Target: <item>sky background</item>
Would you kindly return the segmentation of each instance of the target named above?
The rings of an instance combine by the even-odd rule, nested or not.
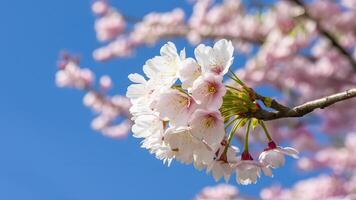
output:
[[[129,83],[127,77],[129,73],[142,72],[142,64],[149,58],[159,53],[159,47],[149,48],[140,48],[133,57],[102,63],[95,62],[91,55],[93,50],[99,46],[93,28],[94,18],[90,10],[91,0],[33,0],[29,1],[9,0],[0,0],[1,9],[0,16],[0,158],[0,199],[5,200],[100,200],[139,199],[171,199],[178,200],[191,199],[204,187],[216,184],[212,177],[191,167],[174,162],[170,168],[164,165],[145,150],[140,148],[140,140],[130,136],[123,140],[113,140],[91,130],[89,125],[94,114],[82,105],[83,93],[75,90],[57,88],[54,83],[54,77],[58,55],[62,49],[81,54],[83,66],[89,67],[96,72],[97,76],[107,74],[111,75],[115,84],[114,92],[124,94]],[[190,12],[189,4],[185,1],[162,0],[148,1],[147,5],[142,5],[143,0],[112,0],[113,4],[126,14],[139,17],[151,11],[165,11],[178,7],[182,7]],[[302,177],[310,176],[310,174],[301,174],[295,171],[294,161],[289,160],[283,169],[274,171],[275,178],[262,177],[256,186],[238,186],[241,193],[247,195],[256,195],[264,187],[275,183],[289,186]],[[191,56],[192,47],[182,41],[177,41],[178,48],[188,47]],[[243,63],[242,59],[236,58],[235,65]],[[234,176],[230,182],[235,185]]]

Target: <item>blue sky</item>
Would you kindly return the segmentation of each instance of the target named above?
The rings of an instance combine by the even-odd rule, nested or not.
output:
[[[15,0],[1,0],[0,28],[0,91],[0,199],[9,200],[99,200],[138,199],[191,199],[202,187],[215,184],[213,178],[195,170],[192,166],[186,166],[175,162],[169,169],[143,149],[139,148],[139,140],[131,137],[125,140],[112,140],[92,131],[89,126],[93,114],[81,104],[83,93],[74,90],[57,88],[54,83],[54,76],[59,51],[65,49],[82,55],[82,65],[90,67],[99,75],[109,74],[113,77],[115,86],[114,92],[123,94],[128,84],[127,75],[133,72],[141,72],[141,67],[144,61],[158,53],[159,48],[140,48],[132,58],[116,60],[106,63],[96,63],[91,56],[92,50],[98,46],[93,29],[93,17],[90,11],[90,0],[75,1],[71,0],[60,0],[56,1],[40,0],[23,1]],[[140,0],[132,0],[128,1],[112,0],[125,14],[140,17],[152,10],[165,11],[178,6],[188,9],[188,4],[184,1],[176,1],[156,0],[144,6]],[[243,194],[256,195],[262,187],[280,182],[284,185],[290,185],[299,178],[307,175],[295,173],[293,162],[289,162],[284,169],[275,171],[275,179],[264,178],[256,185],[247,187],[237,186]],[[178,41],[179,49],[188,44]],[[238,58],[235,63],[242,63]]]

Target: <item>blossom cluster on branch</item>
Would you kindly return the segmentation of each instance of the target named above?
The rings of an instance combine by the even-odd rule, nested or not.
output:
[[[193,87],[211,80],[218,86],[219,95],[229,95],[237,89],[251,95],[258,94],[253,90],[243,89],[238,81],[234,80],[234,74],[252,88],[270,86],[280,94],[278,101],[290,108],[315,99],[355,88],[356,82],[355,64],[356,56],[356,5],[354,0],[343,0],[339,1],[325,0],[321,1],[279,0],[270,5],[251,1],[248,5],[239,0],[224,0],[220,3],[216,3],[212,0],[195,0],[192,13],[189,17],[183,9],[178,8],[162,13],[152,12],[140,19],[120,11],[112,6],[105,0],[95,0],[91,8],[96,17],[95,28],[98,39],[103,45],[94,51],[93,55],[96,60],[103,61],[132,55],[136,48],[143,46],[153,46],[161,40],[184,38],[192,44],[214,41],[224,38],[230,40],[238,55],[248,59],[243,67],[239,67],[225,83],[210,76],[201,77],[205,70],[199,67],[207,64],[196,56],[196,60],[187,57],[183,54],[174,57],[181,63],[173,69],[164,69],[164,75],[170,74],[173,70],[185,66],[178,74],[181,84],[170,87],[168,94],[164,94],[173,101],[182,98],[192,103],[192,107],[207,106],[211,108],[221,104],[219,98],[206,102],[199,100],[199,93],[193,91]],[[355,117],[356,109],[356,99],[354,98],[313,112],[307,116],[297,119],[282,119],[270,121],[263,128],[262,123],[252,122],[258,125],[254,131],[261,132],[268,129],[272,133],[274,141],[285,142],[303,151],[303,156],[298,162],[299,167],[305,170],[312,170],[326,168],[331,170],[332,177],[322,175],[318,177],[300,181],[289,190],[278,186],[268,188],[261,193],[262,199],[321,199],[332,199],[353,198],[355,176],[352,147],[353,133],[356,129]],[[74,59],[64,59],[56,78],[59,87],[73,87],[87,91],[86,104],[99,114],[97,122],[93,121],[93,128],[113,137],[128,135],[132,123],[129,119],[133,116],[136,124],[145,125],[152,122],[149,117],[140,122],[135,115],[134,111],[132,116],[128,110],[131,104],[125,97],[117,96],[120,101],[114,103],[114,98],[107,95],[105,88],[110,88],[108,79],[103,77],[101,89],[97,90],[93,89],[94,75],[89,69],[79,68],[79,62]],[[195,162],[195,157],[189,154],[183,156],[179,155],[178,147],[188,141],[171,144],[177,148],[169,147],[169,138],[154,138],[162,144],[152,143],[145,134],[145,147],[162,159],[170,161],[173,157],[182,162]],[[148,107],[160,116],[166,117],[159,127],[161,131],[166,130],[180,134],[182,122],[178,119],[171,120],[165,112],[172,111],[157,107]],[[225,135],[227,141],[223,140],[219,148],[211,146],[214,142],[198,134],[192,138],[200,140],[218,153],[213,157],[225,160],[221,153],[225,151],[224,144],[230,152],[237,153],[236,148],[228,144],[229,134]],[[261,152],[258,142],[261,134],[250,134],[251,148]],[[150,82],[137,74],[129,77],[139,84]],[[118,118],[122,121],[116,130],[108,134],[108,130]],[[216,172],[208,167],[208,161],[202,165],[218,177],[223,176],[221,169]],[[313,188],[307,191],[326,190],[330,192],[316,194],[300,192],[308,188]],[[167,156],[164,151],[155,149],[165,142],[168,147],[166,151],[172,151]],[[197,108],[189,108],[184,115],[191,117]],[[263,104],[273,103],[253,98],[250,103],[256,100]],[[344,142],[342,147],[334,142],[336,138]],[[240,134],[235,137],[243,143],[245,138]],[[320,137],[327,137],[327,143],[318,141]],[[275,148],[274,142],[269,144],[266,150]],[[224,120],[224,111],[221,107],[218,111]],[[153,78],[148,75],[154,72],[144,70],[148,78]],[[157,66],[167,63],[159,59]],[[241,130],[246,130],[248,122],[245,122]],[[151,105],[166,105],[162,101]],[[168,79],[159,83],[171,84]],[[250,159],[249,154],[245,154],[245,159]],[[251,109],[263,109],[252,103],[256,107]],[[277,159],[281,165],[283,159]],[[212,163],[219,163],[216,158]],[[227,85],[236,89],[227,88]],[[270,162],[268,169],[272,167]]]
[[[284,163],[284,156],[288,155],[298,159],[298,151],[290,147],[284,148],[276,146],[263,122],[257,119],[248,117],[247,113],[256,112],[260,107],[251,90],[234,73],[230,78],[240,84],[242,88],[238,88],[223,84],[223,77],[228,74],[229,69],[233,62],[233,53],[234,49],[231,42],[224,39],[216,42],[213,47],[200,44],[195,50],[195,58],[187,58],[184,49],[178,54],[176,47],[173,43],[169,42],[161,48],[160,55],[146,61],[143,70],[148,79],[136,73],[129,75],[129,79],[134,83],[128,87],[127,96],[131,101],[132,105],[130,109],[134,123],[132,130],[135,137],[143,138],[142,147],[147,149],[159,159],[169,163],[174,159],[187,164],[193,163],[194,167],[199,170],[205,169],[213,175],[216,181],[223,177],[227,182],[233,172],[236,172],[236,182],[246,185],[256,182],[262,171],[266,176],[272,176],[271,168],[281,167]],[[259,156],[258,162],[254,160],[249,152],[249,132],[251,127],[255,127],[260,124],[267,136],[268,146]],[[240,149],[230,143],[240,127],[246,127],[244,149],[239,158],[237,154]]]

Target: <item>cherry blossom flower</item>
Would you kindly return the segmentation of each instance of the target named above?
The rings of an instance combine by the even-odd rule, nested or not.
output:
[[[285,158],[283,157],[286,155],[290,156],[294,158],[298,158],[298,156],[299,152],[293,148],[289,147],[277,147],[275,143],[272,141],[268,143],[268,148],[263,151],[260,155],[259,158],[260,162],[261,162],[272,167],[273,168],[277,168],[283,166],[285,162]]]
[[[182,129],[168,128],[166,132],[164,138],[164,140],[169,146],[175,159],[183,163],[188,164],[192,163],[194,159],[194,155],[195,149],[202,142],[198,140],[191,135],[188,129]]]
[[[189,123],[191,130],[192,135],[197,138],[206,141],[213,149],[217,149],[218,146],[221,142],[225,135],[224,127],[224,123],[223,119],[218,111],[212,111],[200,109],[197,109],[193,114]]]
[[[188,120],[195,109],[197,105],[196,104],[193,98],[177,90],[173,89],[169,89],[169,90],[160,94],[157,98],[158,99],[154,106],[162,119],[165,119],[170,122],[170,125],[175,126],[187,126]]]
[[[252,156],[247,152],[243,152],[241,156],[241,160],[235,165],[236,171],[236,182],[243,185],[246,185],[254,183],[255,184],[260,176],[262,170],[266,176],[268,176],[272,177],[272,173],[270,169],[265,165],[262,163],[253,160]]]
[[[202,106],[212,110],[216,110],[216,109],[220,108],[223,102],[223,97],[226,93],[226,89],[222,82],[222,77],[211,74],[209,74],[205,76],[202,76],[195,81],[194,82],[192,90],[192,95],[195,100]]]
[[[179,55],[178,55],[176,47],[172,42],[169,42],[163,46],[162,47],[160,51],[161,56],[157,56],[147,61],[143,67],[143,69],[147,77],[151,79],[158,80],[170,86],[176,81],[178,77],[179,67],[181,65],[181,61],[185,59],[185,51],[183,50],[181,51]]]
[[[239,151],[239,148],[234,146],[226,147],[223,142],[222,143],[217,151],[217,155],[216,153],[215,158],[207,167],[207,173],[211,172],[215,180],[216,181],[217,181],[222,177],[224,177],[225,181],[228,181],[234,169],[234,165],[238,160],[236,156]],[[225,154],[224,156],[224,152],[225,148],[228,148]]]
[[[233,61],[233,53],[234,49],[231,42],[223,39],[215,43],[213,48],[202,44],[198,46],[195,50],[195,55],[199,65],[202,67],[202,73],[213,73],[219,75],[223,75],[227,73]]]

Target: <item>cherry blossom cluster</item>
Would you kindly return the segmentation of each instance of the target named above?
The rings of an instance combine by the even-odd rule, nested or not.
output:
[[[132,130],[135,137],[143,138],[142,147],[147,149],[159,159],[169,164],[175,159],[186,164],[193,163],[194,167],[200,170],[205,169],[218,181],[223,176],[227,181],[233,172],[236,172],[236,181],[241,184],[247,184],[256,183],[261,171],[268,176],[272,176],[271,168],[278,168],[284,164],[284,156],[288,155],[297,158],[299,153],[294,149],[289,147],[283,148],[277,146],[270,136],[263,122],[259,120],[243,117],[245,113],[258,109],[258,105],[249,94],[250,90],[235,76],[230,78],[242,84],[242,89],[223,85],[223,76],[227,74],[233,61],[233,47],[231,42],[223,39],[215,43],[213,47],[200,44],[195,48],[195,58],[186,58],[184,49],[178,54],[176,47],[173,43],[169,42],[161,48],[160,55],[146,61],[143,70],[148,79],[138,74],[129,74],[129,79],[134,83],[128,87],[127,96],[131,101],[132,105],[130,109],[134,123]],[[260,124],[263,128],[269,141],[268,146],[260,155],[258,161],[254,161],[248,149],[248,133],[253,120],[254,126]],[[246,130],[244,150],[238,158],[239,149],[235,146],[231,142],[238,128],[243,127],[246,123]],[[232,127],[228,135],[226,130],[231,124]]]
[[[111,40],[115,38],[119,35],[124,32],[126,25],[126,23],[123,16],[113,8],[108,5],[106,1],[97,1],[93,3],[92,7],[93,13],[97,15],[98,17],[96,21],[95,22],[95,30],[97,35],[97,39],[102,42],[110,41]]]
[[[171,12],[163,13],[151,13],[143,18],[145,19],[135,24],[134,28],[128,35],[124,31],[126,26],[126,22],[123,17],[118,11],[111,7],[109,5],[107,1],[99,0],[94,2],[92,9],[95,14],[99,16],[95,24],[95,28],[97,35],[99,41],[104,42],[110,41],[110,43],[103,47],[96,50],[93,54],[94,58],[98,60],[107,60],[116,57],[128,56],[132,54],[133,49],[143,44],[155,44],[161,37],[177,36],[177,34],[184,34],[186,28],[184,25],[184,12],[180,9],[176,9]]]
[[[91,124],[93,129],[101,132],[108,137],[117,138],[125,137],[130,131],[132,123],[128,118],[130,117],[128,110],[131,105],[128,99],[120,95],[108,96],[105,94],[112,86],[111,78],[107,75],[100,77],[99,83],[100,87],[99,91],[95,90],[93,86],[94,80],[94,74],[87,68],[80,68],[78,59],[65,54],[59,63],[59,70],[56,75],[56,84],[60,87],[68,87],[80,89],[86,91],[86,94],[83,99],[84,105],[90,108],[93,112],[97,114],[96,118],[94,118]],[[118,123],[116,123],[121,116],[123,119]]]
[[[222,5],[213,6],[213,0],[197,0],[194,6],[193,12],[189,19],[185,20],[185,14],[183,10],[178,8],[168,12],[161,13],[153,12],[148,14],[140,21],[134,24],[132,29],[122,32],[123,25],[118,27],[119,30],[111,32],[120,33],[113,39],[104,46],[94,51],[93,55],[95,59],[101,61],[119,57],[127,56],[131,54],[135,48],[144,45],[153,45],[163,38],[180,37],[186,37],[191,43],[196,44],[207,38],[213,39],[218,38],[231,38],[234,46],[242,51],[247,52],[251,50],[250,42],[259,43],[259,38],[263,38],[270,28],[270,23],[263,23],[258,16],[249,14],[245,12],[242,3],[236,0],[225,0]],[[101,0],[97,0],[93,5],[93,12],[97,15],[99,5],[105,5],[105,7],[110,7],[107,1]],[[107,27],[103,26],[95,27],[98,36],[103,32],[107,32]],[[123,24],[129,23],[131,19],[127,19]]]

